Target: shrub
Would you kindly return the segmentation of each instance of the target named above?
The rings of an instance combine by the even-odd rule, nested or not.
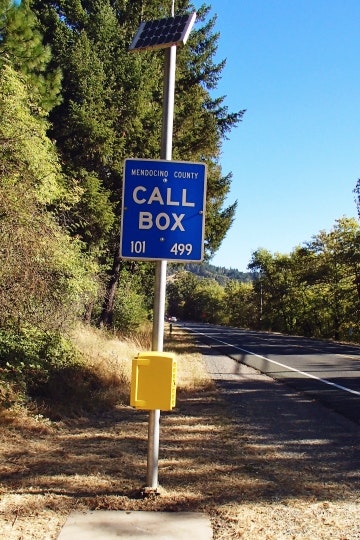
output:
[[[144,297],[130,288],[131,287],[120,287],[117,292],[114,309],[113,322],[114,328],[124,333],[131,333],[135,331],[145,323],[148,319],[148,313],[145,306]]]
[[[0,379],[2,383],[3,390],[0,394],[0,405],[5,406],[12,405],[8,397],[10,393],[9,387],[17,389],[18,399],[25,401],[43,385],[49,380],[50,374],[53,370],[72,365],[77,361],[78,356],[72,344],[56,332],[43,332],[30,327],[19,329],[0,329]]]

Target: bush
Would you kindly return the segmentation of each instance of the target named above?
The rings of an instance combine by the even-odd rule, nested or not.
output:
[[[75,334],[71,341],[56,333],[42,332],[33,328],[28,328],[16,331],[12,329],[0,329],[0,411],[21,406],[40,413],[54,420],[58,420],[65,416],[77,416],[88,412],[112,407],[121,400],[129,401],[129,358],[134,355],[134,351],[129,352],[129,345],[107,337],[105,333],[84,327]],[[81,337],[87,343],[82,343],[79,334],[85,334]]]
[[[53,370],[72,365],[77,362],[78,356],[72,344],[57,333],[43,332],[33,328],[23,328],[18,330],[12,329],[0,329],[0,379],[3,389],[0,393],[0,405],[5,406],[12,405],[8,398],[10,386],[17,389],[18,399],[25,401],[41,386],[49,380],[50,374]]]
[[[130,288],[131,287],[120,287],[116,295],[113,318],[113,325],[115,329],[127,334],[134,332],[148,320],[148,313],[145,304],[144,297]]]

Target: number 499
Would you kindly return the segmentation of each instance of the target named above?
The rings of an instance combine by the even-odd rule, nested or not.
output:
[[[174,255],[178,255],[182,256],[185,252],[188,255],[190,255],[192,251],[192,244],[175,243],[170,250],[170,252],[176,254]]]

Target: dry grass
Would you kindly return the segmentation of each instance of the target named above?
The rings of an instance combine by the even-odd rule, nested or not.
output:
[[[204,511],[210,514],[215,539],[270,540],[355,540],[360,538],[359,502],[350,485],[324,480],[315,469],[301,465],[301,458],[289,460],[280,448],[262,445],[254,435],[251,425],[232,423],[225,404],[205,372],[201,356],[178,329],[167,340],[165,349],[175,351],[178,358],[179,384],[177,407],[174,411],[161,414],[159,480],[161,485],[159,497],[143,499],[138,496],[146,476],[147,412],[131,409],[125,400],[119,402],[114,408],[95,414],[53,422],[41,417],[18,412],[3,422],[0,438],[1,471],[0,540],[55,540],[69,512],[82,509],[190,511]],[[106,339],[98,332],[79,333],[77,340],[95,370],[99,369],[108,380],[116,378],[120,386],[129,380],[130,360],[139,349],[131,344]],[[119,396],[129,392],[119,389]]]

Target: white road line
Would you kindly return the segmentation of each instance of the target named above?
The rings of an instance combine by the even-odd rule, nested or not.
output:
[[[220,343],[227,346],[231,347],[236,350],[238,350],[265,360],[269,362],[297,373],[309,378],[316,380],[325,384],[347,392],[355,395],[360,396],[360,392],[353,390],[338,384],[332,382],[302,371],[287,365],[281,363],[258,354],[239,347],[237,347],[231,344],[210,336],[204,333],[192,330],[191,328],[185,328],[188,330],[196,334],[202,335]]]
[[[360,357],[358,356],[354,356],[346,354],[336,353],[336,357],[337,356],[344,358],[353,360],[358,361],[360,360]]]

